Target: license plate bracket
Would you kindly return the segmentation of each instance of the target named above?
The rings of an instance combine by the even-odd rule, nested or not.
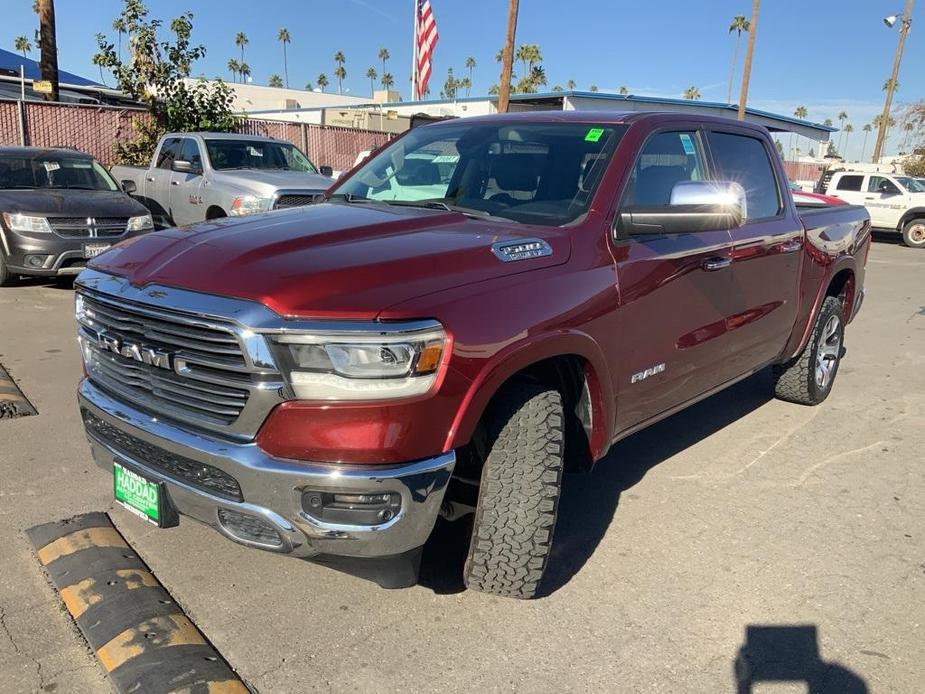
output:
[[[131,513],[160,528],[174,527],[179,524],[178,515],[170,502],[164,482],[151,480],[129,466],[124,461],[116,460],[113,463],[113,489],[116,502]]]

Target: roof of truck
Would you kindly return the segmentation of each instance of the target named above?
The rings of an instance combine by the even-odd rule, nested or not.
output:
[[[261,135],[256,135],[235,133],[217,132],[197,131],[195,132],[176,132],[166,133],[163,137],[181,137],[197,136],[206,139],[220,139],[225,140],[234,139],[250,141],[272,141],[276,142],[281,141],[275,138]]]

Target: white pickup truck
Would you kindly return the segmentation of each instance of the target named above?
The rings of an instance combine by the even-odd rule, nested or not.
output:
[[[905,245],[916,248],[925,248],[925,185],[910,177],[883,173],[869,173],[854,171],[844,171],[833,174],[825,193],[830,196],[839,198],[850,204],[865,205],[870,215],[872,228],[901,232]]]
[[[123,189],[148,207],[155,219],[162,225],[184,225],[227,216],[240,216],[307,204],[333,184],[330,167],[322,166],[320,172],[300,150],[290,143],[266,137],[223,133],[168,133],[162,137],[148,167],[114,166],[110,172],[122,185]]]

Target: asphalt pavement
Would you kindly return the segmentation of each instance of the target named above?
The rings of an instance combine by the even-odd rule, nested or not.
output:
[[[0,420],[0,680],[3,692],[108,692],[111,687],[44,576],[23,531],[28,527],[89,511],[108,511],[126,538],[245,681],[260,692],[737,692],[794,691],[845,692],[925,692],[925,281],[925,253],[880,240],[870,253],[865,306],[845,336],[847,351],[832,396],[820,407],[808,408],[772,400],[768,374],[760,374],[616,445],[591,476],[567,476],[550,577],[543,599],[523,603],[465,591],[457,578],[465,550],[465,526],[440,523],[426,551],[422,585],[394,592],[314,564],[240,547],[190,520],[171,530],[158,530],[113,505],[111,477],[91,462],[73,395],[81,372],[74,331],[72,290],[37,281],[0,291],[0,361],[38,411],[38,415]]]

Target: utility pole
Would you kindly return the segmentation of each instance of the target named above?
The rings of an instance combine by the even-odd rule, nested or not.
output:
[[[737,116],[738,120],[745,120],[745,115],[752,62],[757,30],[760,0],[753,0],[753,11],[750,21],[748,42],[743,71],[743,75]]]
[[[901,60],[904,48],[904,44],[911,24],[911,14],[914,0],[907,0],[901,23],[899,38],[890,80],[887,85],[886,96],[884,107],[879,125],[877,138],[872,157],[872,163],[879,163],[886,138],[886,134],[889,126],[889,120],[892,102],[897,83]]]
[[[509,0],[509,6],[506,41],[503,50],[501,80],[499,91],[498,112],[503,113],[507,112],[510,98],[510,85],[512,77],[512,68],[519,0]]]
[[[51,82],[51,92],[45,95],[46,100],[55,102],[59,101],[59,85],[54,4],[53,0],[38,0],[37,5],[39,20],[41,43],[40,67],[42,79]]]

